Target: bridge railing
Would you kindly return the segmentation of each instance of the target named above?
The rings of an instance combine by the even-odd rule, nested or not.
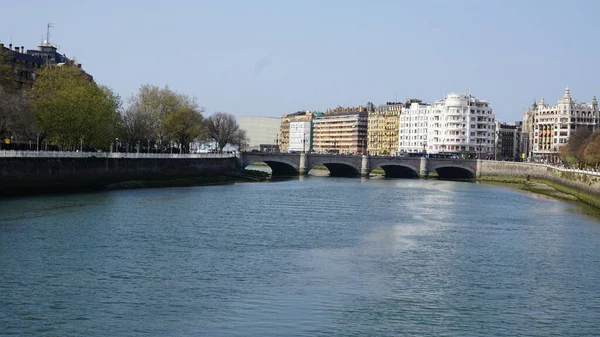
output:
[[[188,159],[211,158],[228,158],[235,157],[235,153],[213,154],[208,153],[192,154],[148,153],[135,153],[103,152],[80,152],[58,151],[26,151],[4,150],[0,150],[0,158],[4,157],[21,158],[89,158],[93,157],[100,158],[115,158],[138,159]]]

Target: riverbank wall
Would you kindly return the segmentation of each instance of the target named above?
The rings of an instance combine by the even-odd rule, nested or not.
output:
[[[152,158],[117,158],[95,157],[76,158],[0,157],[0,197],[43,193],[48,192],[63,192],[104,189],[111,185],[131,181],[159,181],[197,177],[213,177],[231,175],[235,175],[239,173],[235,157],[221,158],[178,158],[174,159]]]
[[[600,175],[587,173],[580,171],[566,169],[544,165],[527,163],[481,160],[478,165],[477,176],[478,180],[485,180],[489,177],[513,177],[520,178],[526,181],[534,179],[547,181],[574,189],[600,198]]]

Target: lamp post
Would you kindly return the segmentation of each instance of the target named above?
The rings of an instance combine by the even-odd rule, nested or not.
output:
[[[39,144],[40,146],[39,141],[39,132],[37,135],[36,150],[37,151],[39,151]]]

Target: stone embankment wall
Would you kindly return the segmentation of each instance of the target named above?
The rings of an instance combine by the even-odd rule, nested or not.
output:
[[[543,165],[528,163],[493,161],[483,160],[479,162],[477,178],[484,178],[487,176],[507,176],[525,178],[529,177],[532,179],[542,179],[574,188],[596,196],[600,196],[600,174],[584,173],[584,172],[565,169]]]
[[[222,175],[236,171],[236,158],[203,158],[181,159],[158,159],[104,158],[30,158],[9,157],[0,159],[0,196],[46,192],[98,189],[114,183],[138,180],[159,180]]]

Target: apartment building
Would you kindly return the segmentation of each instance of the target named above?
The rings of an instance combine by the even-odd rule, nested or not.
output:
[[[313,119],[318,116],[322,115],[322,112],[314,111],[299,111],[294,113],[283,115],[281,119],[278,137],[279,150],[282,152],[297,151],[308,151],[311,149],[313,136]]]
[[[82,64],[76,62],[70,59],[65,55],[58,53],[58,47],[46,39],[39,44],[37,49],[25,51],[24,46],[13,46],[12,42],[7,48],[3,43],[0,43],[0,67],[8,68],[10,74],[11,72],[10,84],[16,88],[21,89],[31,87],[34,83],[37,70],[45,66],[53,67],[65,64],[75,64],[78,68],[82,68]],[[82,71],[90,80],[94,80],[92,76],[88,74],[82,69]],[[4,75],[0,73],[0,77]]]
[[[524,156],[522,152],[522,127],[523,123],[520,121],[512,123],[504,123],[496,120],[495,125],[495,151],[494,156],[497,160],[518,161],[522,161]]]
[[[424,103],[418,99],[408,99],[405,104],[399,119],[398,139],[399,139],[398,147],[397,151],[401,153],[421,153],[426,152],[427,141],[428,119],[431,112],[431,108],[430,104]]]
[[[397,102],[388,102],[384,105],[381,105],[368,112],[367,148],[369,155],[392,155],[396,153],[398,148],[399,125],[400,117],[404,104]]]
[[[371,102],[365,106],[351,107],[338,107],[334,109],[328,109],[322,116],[316,117],[313,121],[313,150],[317,152],[325,152],[351,154],[367,154],[367,141],[368,119],[369,112],[374,111],[375,107]]]

